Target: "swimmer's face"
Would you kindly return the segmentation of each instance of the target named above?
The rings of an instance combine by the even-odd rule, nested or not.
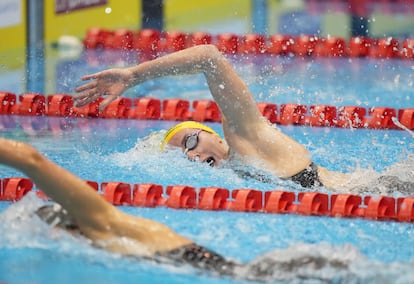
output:
[[[174,135],[168,143],[170,146],[180,147],[187,156],[191,161],[200,161],[204,163],[208,163],[210,166],[214,166],[218,165],[221,161],[227,159],[228,147],[226,143],[222,139],[211,133],[198,129],[187,128],[180,131]]]

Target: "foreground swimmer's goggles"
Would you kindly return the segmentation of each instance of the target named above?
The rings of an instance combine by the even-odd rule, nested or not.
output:
[[[197,131],[185,137],[184,142],[184,148],[185,146],[184,154],[185,154],[189,153],[187,152],[194,149],[197,147],[199,140],[199,135],[202,130],[200,129],[197,130]]]
[[[188,155],[187,154],[188,152],[195,149],[198,145],[199,141],[199,134],[203,131],[202,129],[198,129],[197,131],[185,137],[184,142],[184,148],[185,146],[184,154]],[[215,162],[215,159],[212,157],[208,157],[205,161],[208,165],[213,166]]]

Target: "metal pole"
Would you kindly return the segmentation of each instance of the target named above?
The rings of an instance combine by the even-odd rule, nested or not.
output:
[[[151,29],[156,29],[160,31],[164,30],[164,25],[163,4],[163,0],[143,0],[142,3],[142,23],[141,28],[144,29],[148,28]]]
[[[44,93],[45,70],[44,53],[45,55],[44,32],[44,0],[27,0],[26,3],[26,37],[27,41],[26,46],[26,91],[29,92]]]
[[[268,16],[268,0],[252,0],[252,32],[254,33],[263,34],[267,34]]]

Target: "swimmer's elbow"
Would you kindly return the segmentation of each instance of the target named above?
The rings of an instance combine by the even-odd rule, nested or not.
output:
[[[217,65],[224,59],[225,59],[224,55],[221,53],[215,45],[207,44],[209,45],[201,45],[197,46],[199,54],[203,58],[202,60],[204,64],[203,63],[203,68],[205,72],[210,72],[217,69]]]

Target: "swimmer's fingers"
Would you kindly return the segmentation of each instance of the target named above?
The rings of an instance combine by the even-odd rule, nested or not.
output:
[[[78,96],[75,99],[74,97],[75,106],[77,107],[81,107],[90,104],[102,96],[98,93],[94,93],[94,91],[90,91],[90,94],[85,95],[81,94],[82,95],[83,95],[82,97]]]
[[[97,73],[85,75],[80,78],[83,81],[85,81],[93,79],[97,79],[100,75],[103,72],[99,72]]]
[[[75,106],[81,106],[87,104],[90,99],[98,94],[96,90],[96,88],[92,88],[86,89],[87,88],[82,88],[84,91],[81,93],[77,95],[73,96],[74,102],[75,102]]]
[[[75,91],[79,93],[80,92],[84,92],[84,91],[92,89],[97,87],[97,81],[91,81],[76,88]]]

